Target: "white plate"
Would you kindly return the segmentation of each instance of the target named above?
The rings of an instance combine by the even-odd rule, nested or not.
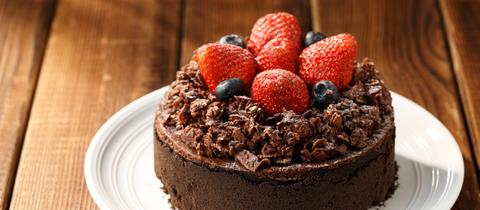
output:
[[[113,116],[102,126],[93,139],[86,155],[84,172],[88,188],[94,200],[101,209],[169,209],[168,196],[163,193],[160,188],[163,184],[155,177],[153,166],[153,124],[155,110],[164,93],[167,89],[163,88],[147,95],[126,106]],[[431,114],[415,103],[393,92],[393,101],[397,128],[396,149],[396,159],[400,167],[399,172],[399,187],[394,194],[381,209],[450,209],[458,197],[463,182],[464,172],[463,160],[459,148],[450,132]]]

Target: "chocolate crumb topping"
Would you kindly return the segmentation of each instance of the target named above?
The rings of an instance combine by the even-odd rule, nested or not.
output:
[[[246,168],[251,171],[257,171],[261,166],[266,165],[270,165],[270,160],[266,158],[260,159],[254,154],[247,150],[244,150],[236,154],[235,159]]]
[[[214,95],[210,93],[202,78],[197,64],[192,61],[178,72],[176,80],[171,84],[171,89],[167,94],[165,102],[161,106],[160,123],[172,129],[179,135],[186,135],[182,143],[201,156],[233,159],[250,171],[256,171],[262,167],[288,165],[293,163],[310,162],[320,162],[343,156],[366,147],[372,143],[372,138],[378,126],[385,122],[385,116],[390,115],[393,111],[390,94],[380,79],[373,63],[365,59],[360,63],[354,63],[354,75],[349,87],[340,93],[340,98],[338,102],[330,105],[324,110],[319,110],[313,107],[302,114],[296,114],[290,110],[270,116],[266,116],[263,109],[248,96],[235,96],[227,101],[218,101]]]

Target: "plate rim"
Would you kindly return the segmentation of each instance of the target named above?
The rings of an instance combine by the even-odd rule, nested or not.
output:
[[[99,151],[102,147],[101,146],[104,139],[104,133],[110,130],[113,125],[117,123],[117,121],[123,118],[127,118],[131,112],[139,106],[145,103],[146,101],[151,100],[158,94],[167,90],[169,86],[165,86],[160,88],[138,98],[131,102],[114,113],[111,117],[107,119],[97,131],[89,144],[85,157],[84,166],[84,176],[88,190],[90,193],[92,198],[100,209],[111,209],[107,202],[99,191],[100,189],[97,184],[97,182],[94,178],[93,173],[96,173],[91,169],[95,168],[94,163],[96,162],[94,158],[97,157],[95,152]]]
[[[165,86],[160,88],[138,98],[124,106],[107,119],[97,131],[88,146],[84,162],[84,176],[89,193],[96,204],[101,209],[108,209],[112,208],[109,204],[108,199],[104,198],[105,191],[103,192],[101,185],[95,178],[94,173],[95,173],[96,163],[95,159],[99,151],[104,148],[101,146],[109,141],[105,142],[105,133],[111,130],[113,126],[119,122],[129,118],[135,110],[139,109],[139,107],[148,105],[150,100],[156,99],[157,95],[169,89],[169,86]],[[454,205],[463,187],[464,181],[464,173],[465,169],[464,160],[459,146],[456,139],[450,131],[440,120],[427,110],[413,101],[397,93],[390,91],[392,95],[401,99],[419,108],[431,118],[434,120],[436,125],[438,125],[448,133],[453,140],[452,142],[454,146],[450,149],[459,161],[461,164],[460,170],[457,174],[458,176],[457,182],[459,187],[453,188],[450,192],[451,196],[446,199],[444,197],[444,204],[448,204],[450,209]]]
[[[452,133],[437,117],[423,107],[412,100],[402,95],[392,91],[389,92],[396,97],[400,98],[406,102],[416,107],[431,118],[434,122],[437,125],[444,129],[452,141],[448,140],[450,141],[453,147],[449,148],[453,153],[455,157],[453,157],[459,161],[457,164],[460,164],[457,183],[459,187],[455,188],[450,188],[454,190],[449,191],[451,195],[445,202],[447,209],[451,209],[453,207],[459,196],[463,187],[465,175],[465,166],[464,161],[460,147]],[[436,207],[438,203],[436,203],[434,207]]]

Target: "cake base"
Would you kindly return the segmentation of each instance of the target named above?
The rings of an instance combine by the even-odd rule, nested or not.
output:
[[[310,177],[300,181],[256,180],[249,176],[244,174],[198,164],[187,160],[181,157],[155,135],[154,145],[155,165],[155,173],[162,182],[165,190],[170,196],[170,202],[172,206],[181,210],[192,209],[229,209],[233,210],[240,209],[306,209],[340,209],[344,210],[353,209],[367,209],[373,206],[381,204],[388,198],[395,188],[397,166],[394,160],[394,127],[385,137],[383,145],[378,149],[382,152],[375,158],[360,165],[354,163],[350,168],[346,166],[319,172],[312,171]]]

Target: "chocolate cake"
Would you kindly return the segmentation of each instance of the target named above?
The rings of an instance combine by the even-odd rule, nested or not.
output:
[[[195,56],[193,60],[179,71],[156,112],[154,148],[155,172],[164,185],[164,191],[169,194],[172,207],[179,209],[365,209],[382,203],[394,192],[397,168],[394,158],[395,131],[394,116],[390,94],[379,77],[373,63],[366,58],[361,62],[355,62],[339,57],[341,61],[346,60],[349,66],[341,66],[351,73],[338,73],[344,69],[333,68],[335,77],[329,79],[330,73],[314,86],[304,82],[313,80],[284,70],[267,70],[257,74],[252,84],[248,77],[237,76],[235,81],[223,77],[220,84],[213,79],[232,68],[243,73],[250,66],[248,62],[230,64],[212,65],[212,61],[207,65],[203,65],[208,55]],[[224,54],[250,52],[237,46],[233,47],[226,42],[225,47],[220,44],[206,46]],[[293,92],[284,85],[296,85],[294,90],[304,88],[309,95],[303,96],[299,93],[277,93],[287,90]],[[311,45],[324,45],[339,42],[328,38]],[[301,103],[302,97],[307,99],[306,110],[289,104]],[[208,74],[212,67],[222,70],[217,74]],[[266,78],[278,79],[278,83],[266,82]],[[215,55],[213,59],[226,59],[231,58]],[[281,75],[291,79],[281,83]],[[349,40],[341,39],[342,47]],[[276,97],[267,96],[272,90]],[[319,88],[323,88],[320,95],[316,94]],[[270,105],[278,102],[274,110]],[[243,88],[243,92],[234,91],[239,88]],[[242,55],[239,59],[249,59]]]
[[[396,172],[396,165],[394,159],[394,145],[395,129],[390,94],[379,79],[372,63],[366,60],[356,66],[351,88],[343,93],[339,102],[331,105],[323,112],[313,109],[299,115],[292,112],[280,113],[270,117],[265,116],[261,109],[248,97],[238,96],[226,102],[217,101],[202,82],[198,67],[194,61],[182,68],[156,115],[154,148],[155,156],[155,172],[164,185],[164,190],[170,195],[172,205],[180,209],[366,209],[373,205],[378,205],[387,199],[394,187]]]

